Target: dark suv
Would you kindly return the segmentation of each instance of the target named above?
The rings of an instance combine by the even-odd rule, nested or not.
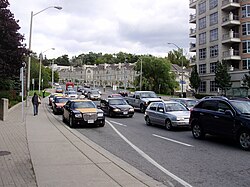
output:
[[[191,127],[193,136],[197,139],[201,139],[205,138],[205,134],[218,135],[225,136],[233,138],[238,141],[241,148],[245,150],[250,150],[250,100],[232,99],[230,100],[224,97],[208,97],[201,100],[191,111],[189,123]]]

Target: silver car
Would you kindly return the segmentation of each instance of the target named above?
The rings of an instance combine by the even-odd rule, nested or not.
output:
[[[170,130],[174,127],[189,127],[189,124],[190,112],[188,109],[178,102],[174,101],[166,101],[162,102],[152,102],[146,109],[144,117],[147,125],[155,124],[165,126],[166,130]]]

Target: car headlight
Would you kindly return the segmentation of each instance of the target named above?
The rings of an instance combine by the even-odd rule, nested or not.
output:
[[[176,117],[177,121],[184,121],[184,118],[182,117],[177,117],[177,119]]]
[[[102,113],[97,113],[98,118],[99,117],[103,117],[104,114]]]
[[[117,108],[112,110],[115,112],[119,112],[121,110]]]
[[[132,111],[130,112],[134,111],[134,108],[130,108],[129,111]]]
[[[81,118],[82,116],[82,114],[78,113],[76,115],[75,113],[75,118]]]

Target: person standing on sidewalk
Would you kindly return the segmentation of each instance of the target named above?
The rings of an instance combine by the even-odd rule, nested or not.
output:
[[[38,114],[38,107],[41,101],[40,100],[40,99],[36,93],[35,91],[34,94],[32,98],[33,109],[34,111],[34,116]]]

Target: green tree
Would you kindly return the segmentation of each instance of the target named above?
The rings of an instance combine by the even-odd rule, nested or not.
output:
[[[8,89],[13,89],[16,81],[19,81],[20,69],[21,68],[24,61],[25,55],[29,53],[28,52],[24,44],[22,44],[24,37],[18,31],[20,28],[17,21],[14,19],[14,15],[12,14],[8,8],[9,4],[8,0],[1,0],[0,3],[0,82],[3,84],[0,84],[0,90],[5,89],[10,90]]]
[[[170,63],[175,64],[176,64],[181,67],[182,65],[183,62],[183,66],[188,67],[189,67],[189,60],[185,58],[187,57],[183,56],[183,49],[177,49],[179,50],[174,50],[169,52],[167,57],[170,62]]]
[[[142,56],[142,73],[143,77],[142,82],[142,90],[152,90],[158,93],[160,93],[159,92],[168,94],[172,93],[174,89],[178,87],[178,83],[175,80],[175,75],[170,72],[171,68],[171,65],[168,60],[163,58],[159,58],[147,55],[148,56]],[[136,63],[135,69],[139,74],[141,68],[141,64],[138,60],[138,63]],[[134,85],[139,88],[140,77],[139,75],[135,80]]]
[[[243,86],[248,86],[246,87],[250,88],[250,72],[249,70],[248,74],[244,74],[242,81],[243,81]]]
[[[201,80],[198,73],[197,68],[197,66],[195,65],[192,70],[190,78],[189,77],[191,87],[196,90],[195,91],[197,94],[197,91],[200,85]]]
[[[228,68],[226,64],[223,61],[222,63],[218,62],[216,67],[215,76],[215,81],[217,85],[221,90],[222,88],[222,90],[225,95],[225,91],[227,87],[231,87],[232,83],[231,82],[231,77],[228,72]]]
[[[67,66],[71,65],[69,59],[68,55],[64,55],[60,57],[59,57],[56,59],[55,59],[54,63],[59,65],[63,65]]]

